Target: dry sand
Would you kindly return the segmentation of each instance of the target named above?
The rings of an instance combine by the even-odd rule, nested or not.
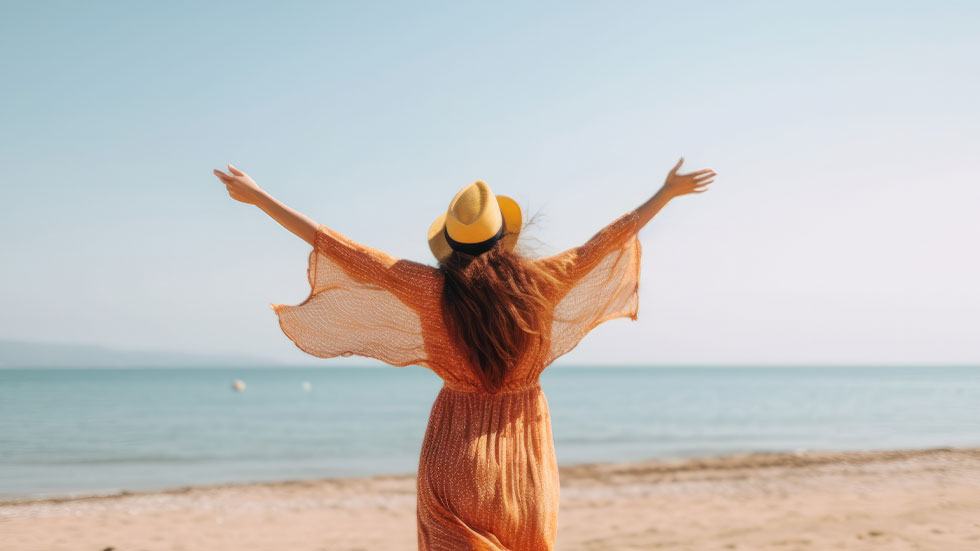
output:
[[[980,551],[980,449],[936,449],[932,450],[739,455],[697,460],[563,466],[558,550],[831,550],[840,549]],[[412,550],[416,548],[414,475],[195,487],[103,497],[0,502],[0,550],[60,550],[114,551],[195,550],[219,551],[272,550]]]

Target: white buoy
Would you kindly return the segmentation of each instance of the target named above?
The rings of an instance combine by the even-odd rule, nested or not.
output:
[[[241,380],[236,380],[233,382],[232,389],[238,392],[244,391],[246,387],[245,383]]]
[[[310,382],[306,381],[304,381],[301,386],[302,386],[303,391],[309,392],[311,390],[312,386]]]

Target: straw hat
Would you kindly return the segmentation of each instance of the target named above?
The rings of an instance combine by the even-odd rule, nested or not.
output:
[[[490,249],[499,239],[504,250],[513,250],[521,229],[522,215],[519,205],[510,197],[494,194],[483,180],[477,180],[461,189],[452,199],[446,212],[438,216],[431,225],[428,231],[428,242],[433,255],[442,262],[454,250],[474,255],[478,255]]]

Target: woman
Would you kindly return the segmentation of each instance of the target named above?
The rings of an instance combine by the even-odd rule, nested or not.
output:
[[[556,546],[559,482],[548,404],[539,384],[539,375],[554,359],[572,349],[593,328],[607,320],[626,316],[636,321],[641,247],[636,233],[673,197],[706,191],[716,173],[709,169],[679,175],[683,157],[668,175],[662,188],[642,205],[611,222],[582,245],[545,258],[531,259],[514,251],[522,226],[521,209],[511,198],[494,194],[482,180],[462,188],[428,230],[428,243],[440,267],[399,259],[357,242],[289,208],[259,188],[245,173],[229,165],[230,174],[214,170],[234,199],[257,206],[313,247],[309,257],[310,296],[298,306],[271,304],[283,331],[301,350],[321,358],[358,355],[379,359],[393,366],[421,365],[432,370],[445,382],[432,407],[420,457],[417,482],[417,533],[419,550],[459,550],[512,551],[551,550]]]

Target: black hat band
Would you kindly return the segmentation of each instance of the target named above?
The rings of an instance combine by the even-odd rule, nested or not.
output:
[[[457,242],[449,236],[447,227],[444,225],[443,233],[448,243],[453,250],[476,256],[485,252],[491,249],[497,241],[501,239],[505,232],[506,223],[501,211],[501,225],[495,235],[483,241],[472,243]]]

